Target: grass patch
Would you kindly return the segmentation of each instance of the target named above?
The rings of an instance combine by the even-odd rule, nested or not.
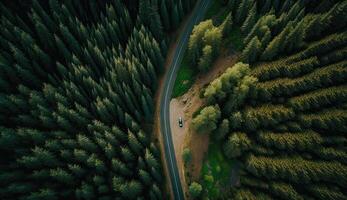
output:
[[[232,165],[233,163],[224,156],[221,148],[222,144],[219,142],[212,142],[209,146],[207,157],[204,162],[201,173],[201,184],[203,188],[205,195],[210,199],[217,199],[221,196],[218,196],[230,187],[230,180]]]
[[[198,71],[192,66],[191,65],[188,60],[188,56],[186,52],[185,55],[181,63],[177,76],[173,90],[172,97],[175,98],[180,96],[186,93],[190,88],[193,84],[194,82]]]
[[[232,46],[236,51],[240,51],[242,50],[244,46],[243,44],[244,36],[242,35],[240,27],[233,26],[233,27],[230,33],[228,33],[228,35],[226,39],[225,38],[226,42],[224,44],[228,47]]]

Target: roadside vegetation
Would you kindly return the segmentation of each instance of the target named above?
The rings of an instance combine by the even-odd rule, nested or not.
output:
[[[214,0],[209,7],[203,18],[207,20],[203,23],[195,26],[193,33],[191,37],[190,42],[198,45],[203,45],[205,48],[193,47],[194,51],[190,48],[186,51],[182,62],[180,68],[178,72],[173,91],[172,98],[175,98],[181,96],[187,92],[195,82],[197,75],[201,72],[207,72],[213,61],[218,55],[222,48],[228,49],[233,42],[235,45],[235,51],[241,49],[240,46],[239,38],[235,37],[223,38],[223,28],[226,24],[222,27],[222,23],[228,14],[227,10],[223,7],[225,4],[223,0]],[[191,41],[194,37],[194,31],[198,37],[195,39],[199,41],[198,43]],[[210,39],[202,39],[207,31],[207,35],[210,35]],[[230,26],[228,30],[233,31]],[[199,70],[195,70],[198,66]],[[217,10],[223,12],[216,12]],[[214,30],[210,30],[213,28],[214,26]],[[200,56],[203,59],[199,59]]]
[[[175,30],[184,16],[194,6],[195,0],[152,0],[107,0],[103,1],[89,0],[60,1],[56,0],[43,1],[35,0],[21,1],[0,1],[0,154],[1,158],[0,171],[0,199],[43,200],[74,199],[82,200],[139,199],[168,199],[167,195],[164,191],[165,179],[162,173],[160,151],[153,139],[151,125],[153,121],[154,107],[153,97],[157,87],[158,76],[163,72],[169,33]]]
[[[347,60],[347,34],[346,30],[347,20],[347,1],[263,1],[247,0],[235,1],[229,0],[226,5],[232,14],[233,28],[240,27],[234,31],[242,37],[227,35],[226,37],[242,52],[240,62],[229,68],[219,77],[213,81],[201,92],[206,104],[192,120],[192,128],[199,134],[209,134],[211,143],[201,173],[200,180],[194,180],[202,185],[203,191],[200,197],[236,199],[346,199],[347,169],[346,165],[347,155],[346,147],[347,101]],[[212,168],[214,161],[221,165],[226,162],[231,164],[221,173],[231,178],[230,172],[236,162],[241,163],[237,182],[224,185],[208,184],[223,182],[223,178],[218,173],[214,173]],[[216,152],[221,152],[222,156],[218,155],[210,156]]]
[[[185,55],[185,56],[182,61],[181,64],[180,68],[178,72],[174,87],[173,89],[172,98],[175,98],[180,96],[184,94],[188,91],[195,81],[196,75],[197,75],[197,71],[192,68],[188,60],[188,55]]]
[[[209,199],[216,199],[218,198],[229,189],[231,178],[232,167],[233,163],[228,159],[224,155],[222,150],[220,141],[211,141],[209,145],[209,149],[202,167],[201,176],[201,184],[206,194]]]

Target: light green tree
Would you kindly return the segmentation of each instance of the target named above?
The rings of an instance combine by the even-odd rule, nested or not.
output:
[[[216,129],[217,127],[217,123],[221,115],[220,109],[218,105],[214,105],[216,106],[208,106],[204,108],[200,111],[199,115],[192,119],[192,125],[195,131],[196,131],[199,133],[208,133]]]
[[[194,182],[190,184],[189,189],[189,193],[193,199],[199,197],[202,191],[202,187],[199,183],[195,182]]]

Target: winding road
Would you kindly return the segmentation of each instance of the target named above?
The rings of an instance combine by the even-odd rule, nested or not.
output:
[[[170,65],[169,70],[165,78],[164,83],[163,90],[160,103],[160,124],[161,132],[163,135],[164,143],[165,157],[167,164],[171,182],[173,194],[175,200],[184,200],[184,195],[181,184],[175,154],[172,138],[170,124],[170,113],[169,106],[172,92],[180,65],[181,62],[188,44],[188,40],[193,28],[202,18],[211,0],[198,0],[197,4],[194,9],[191,16],[188,21],[188,22],[180,36],[179,42],[175,51],[174,56]]]

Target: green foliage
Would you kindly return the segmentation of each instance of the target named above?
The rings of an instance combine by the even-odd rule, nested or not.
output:
[[[162,72],[167,49],[166,44],[167,31],[173,30],[172,19],[178,25],[184,16],[193,6],[194,1],[182,4],[182,0],[166,1],[135,1],[131,3],[119,0],[105,1],[64,1],[50,0],[45,2],[35,0],[28,2],[0,2],[0,24],[3,30],[0,36],[0,149],[2,159],[0,170],[0,199],[124,199],[149,199],[153,194],[156,199],[162,199],[161,189],[162,181],[160,154],[155,144],[150,143],[151,135],[142,131],[151,132],[150,124],[154,113],[153,95],[158,85],[158,73]],[[172,14],[173,7],[177,7],[177,15]],[[132,3],[139,5],[138,9],[133,9]]]
[[[193,84],[195,80],[196,74],[197,76],[196,69],[195,71],[188,60],[188,56],[185,56],[182,61],[178,72],[173,90],[172,97],[175,98],[180,96],[187,92]]]
[[[344,174],[347,169],[344,166],[337,162],[316,162],[308,160],[304,160],[301,158],[283,158],[285,159],[278,158],[256,157],[252,155],[247,159],[247,164],[246,168],[253,174],[257,176],[260,175],[265,175],[271,178],[276,176],[283,177],[283,179],[296,183],[302,182],[306,183],[310,183],[312,181],[326,181],[334,183],[342,186],[347,180]],[[281,171],[275,171],[280,165]],[[304,176],[300,176],[297,174],[307,174]],[[337,176],[340,179],[336,179]]]
[[[210,45],[206,45],[203,49],[203,53],[201,58],[199,59],[198,66],[199,71],[206,72],[207,72],[210,67],[210,66],[212,63],[212,56],[213,58],[212,52],[213,54],[212,49],[212,47]]]
[[[218,180],[204,169],[201,177],[208,198],[246,199],[345,199],[344,188],[346,180],[346,151],[344,147],[346,128],[346,76],[346,32],[345,27],[346,2],[271,1],[267,0],[256,2],[244,0],[240,1],[228,1],[229,11],[233,11],[235,24],[239,25],[244,35],[241,60],[251,66],[239,63],[229,68],[204,89],[204,95],[207,105],[218,105],[222,113],[211,140],[222,142],[223,152],[226,157],[241,161],[240,184],[229,192],[214,196],[221,187],[216,184]],[[213,159],[208,156],[206,163]],[[231,32],[226,38],[232,37]]]
[[[208,106],[201,110],[199,114],[194,119],[193,117],[192,124],[193,128],[199,133],[208,133],[216,129],[217,128],[217,124],[216,124],[219,119],[221,115],[220,108],[217,106]]]
[[[202,189],[202,186],[198,183],[194,182],[190,184],[189,189],[189,193],[190,195],[193,199],[199,197],[201,193]]]
[[[252,7],[248,14],[246,19],[241,27],[242,32],[245,33],[249,33],[251,29],[255,24],[257,19],[256,16],[257,18],[257,3],[255,2]]]
[[[191,152],[189,148],[186,148],[183,150],[182,157],[185,164],[189,164],[191,162],[192,158],[192,156]]]
[[[195,64],[199,58],[200,56],[200,52],[204,45],[203,42],[203,38],[206,31],[207,30],[211,29],[213,26],[212,20],[207,20],[205,21],[204,21],[195,26],[189,39],[188,48],[190,58],[192,63]]]
[[[232,172],[232,168],[235,164],[224,156],[221,143],[212,141],[214,142],[210,142],[206,158],[205,158],[200,175],[202,180],[201,179],[201,184],[203,188],[203,196],[206,196],[211,199],[216,199],[220,198],[224,196],[224,192],[228,187],[230,183],[230,179]]]
[[[248,86],[245,88],[243,83],[246,83],[246,85],[250,85],[247,82],[252,83],[255,79],[247,75],[250,73],[249,65],[241,63],[237,63],[232,67],[228,68],[222,75],[210,83],[208,87],[205,89],[204,96],[207,100],[208,102],[213,103],[219,102],[223,100],[228,97],[227,92],[227,91],[231,91],[235,92],[234,95],[238,96],[238,91],[243,90],[244,93],[240,93],[240,100],[235,106],[237,106],[242,103],[242,98],[241,96],[245,96],[248,92]],[[231,109],[234,105],[230,105]],[[245,90],[242,89],[244,88]]]
[[[251,141],[250,140],[245,133],[241,133],[237,132],[239,133],[234,133],[231,135],[230,135],[228,139],[224,145],[224,149],[225,155],[229,158],[235,158],[240,156],[243,152],[248,150],[249,149],[251,145]]]
[[[229,34],[230,34],[230,32],[232,29],[233,24],[232,17],[232,13],[229,13],[222,23],[219,28],[221,29],[224,37]]]
[[[282,150],[292,151],[296,150],[301,151],[313,151],[319,147],[323,142],[322,138],[319,134],[312,131],[305,131],[307,132],[291,133],[273,133],[265,132],[259,133],[258,138],[258,139],[263,145],[269,147],[273,147]]]
[[[265,49],[261,57],[262,60],[270,60],[276,56],[283,51],[284,47],[283,44],[285,41],[287,36],[290,32],[292,28],[292,24],[288,24],[285,29],[270,42]]]
[[[273,193],[279,197],[285,197],[286,199],[293,200],[302,200],[305,198],[299,194],[293,187],[292,185],[284,183],[272,183],[269,188],[275,192]]]
[[[216,136],[215,136],[218,140],[222,140],[229,132],[230,126],[229,120],[228,119],[224,119],[220,124],[216,130],[215,132]]]
[[[206,20],[195,26],[189,40],[188,49],[188,53],[190,57],[190,61],[192,65],[197,65],[197,68],[201,71],[206,72],[208,68],[210,68],[212,62],[218,55],[222,40],[222,35],[223,29],[219,27],[215,27],[212,22],[212,20]]]
[[[250,10],[251,7],[254,2],[253,0],[242,0],[237,10],[238,10],[235,14],[235,22],[239,24],[242,24],[244,21],[247,15],[247,11]]]
[[[253,63],[257,58],[260,52],[261,48],[261,43],[258,38],[256,35],[244,49],[242,53],[242,61],[246,63]]]
[[[232,48],[232,50],[241,51],[243,51],[242,50],[244,46],[243,42],[244,36],[243,36],[239,27],[235,27],[235,25],[230,32],[224,36],[225,38],[225,42],[222,43],[223,47]]]

